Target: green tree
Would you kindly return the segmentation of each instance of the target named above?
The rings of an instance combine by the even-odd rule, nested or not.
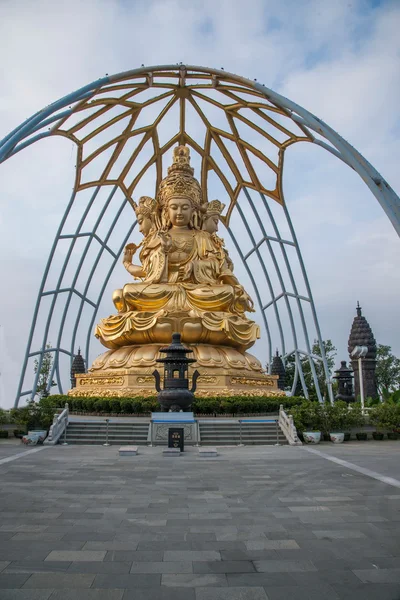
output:
[[[303,356],[300,360],[306,385],[308,390],[309,396],[311,400],[317,400],[318,398],[309,359]],[[326,384],[326,377],[322,361],[317,359],[312,359],[315,369],[321,393],[325,399],[329,399],[328,392],[328,388]],[[335,358],[337,350],[330,339],[322,341],[324,349],[329,371],[332,372],[335,364]],[[286,379],[285,388],[291,390],[293,384],[295,372],[295,359],[294,354],[288,357],[286,363]],[[315,339],[312,347],[312,354],[316,356],[321,356],[321,350],[318,341]],[[304,396],[304,392],[301,385],[300,377],[299,376],[295,392],[295,396]]]
[[[382,394],[384,389],[392,392],[400,388],[400,359],[393,355],[391,351],[391,346],[388,345],[378,344],[377,349],[376,381],[379,393]]]
[[[39,359],[35,358],[34,363],[34,372],[36,375],[39,371],[39,376],[37,385],[36,394],[41,398],[47,397],[49,394],[47,390],[50,377],[52,369],[53,361],[53,357],[50,352],[46,352],[43,356],[43,359],[39,370]],[[52,379],[50,387],[57,386],[56,382]],[[46,346],[46,349],[52,348],[49,342]]]

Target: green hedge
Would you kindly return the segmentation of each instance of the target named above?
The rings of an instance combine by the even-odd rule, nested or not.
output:
[[[277,413],[281,404],[287,409],[301,404],[305,398],[297,397],[248,397],[233,396],[229,397],[196,397],[191,409],[196,414],[248,414]],[[56,408],[62,408],[67,401],[71,412],[76,412],[110,414],[147,414],[161,409],[156,397],[144,397],[130,398],[74,397],[62,395],[55,395],[45,399]]]

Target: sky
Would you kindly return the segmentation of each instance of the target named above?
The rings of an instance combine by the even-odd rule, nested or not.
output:
[[[78,88],[103,76],[147,65],[185,63],[223,69],[258,81],[310,110],[336,130],[372,163],[398,194],[400,190],[398,159],[400,152],[400,37],[400,5],[399,1],[332,0],[228,0],[212,1],[150,0],[142,1],[92,0],[58,3],[42,0],[1,0],[0,5],[0,33],[4,55],[0,68],[0,139],[37,110]],[[285,196],[306,264],[324,339],[331,338],[338,350],[336,365],[347,358],[347,341],[358,299],[379,343],[391,345],[395,353],[400,356],[400,325],[398,299],[400,292],[400,241],[379,203],[357,175],[333,156],[309,144],[297,144],[286,153],[284,179]],[[38,288],[57,226],[66,207],[73,183],[74,155],[70,143],[53,139],[35,145],[0,165],[0,262],[2,289],[0,296],[0,407],[12,406]],[[106,311],[110,311],[111,288],[106,290]],[[258,343],[257,354],[261,359],[264,347]],[[117,278],[124,274],[121,266]]]

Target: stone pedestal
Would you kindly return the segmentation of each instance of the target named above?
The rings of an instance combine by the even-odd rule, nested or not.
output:
[[[195,445],[199,443],[198,434],[198,426],[191,411],[187,413],[152,413],[151,421],[149,429],[148,442],[154,445],[168,445],[168,441],[169,429],[178,427],[184,430],[184,445]]]
[[[198,369],[200,373],[197,383],[196,396],[203,397],[236,395],[241,396],[285,396],[284,392],[278,389],[278,375],[269,375],[265,373],[260,362],[252,355],[227,346],[213,346],[205,344],[186,346],[192,350],[196,363],[189,368],[189,381],[194,370]],[[106,352],[96,359],[88,373],[76,375],[76,387],[68,393],[73,396],[88,397],[92,396],[113,397],[143,397],[156,395],[154,378],[152,373],[159,365],[155,362],[160,356],[159,350],[163,345],[151,344],[144,346],[129,346]]]

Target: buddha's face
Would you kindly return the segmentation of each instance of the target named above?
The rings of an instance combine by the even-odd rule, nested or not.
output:
[[[203,224],[203,230],[206,231],[211,234],[216,233],[218,230],[219,220],[218,216],[214,214],[207,217]]]
[[[190,201],[183,197],[177,197],[170,200],[168,204],[168,212],[169,218],[173,227],[188,227],[193,213],[193,209]]]
[[[147,236],[149,233],[152,227],[152,222],[150,218],[141,214],[138,215],[137,220],[139,228],[140,234],[141,232],[143,236]]]

